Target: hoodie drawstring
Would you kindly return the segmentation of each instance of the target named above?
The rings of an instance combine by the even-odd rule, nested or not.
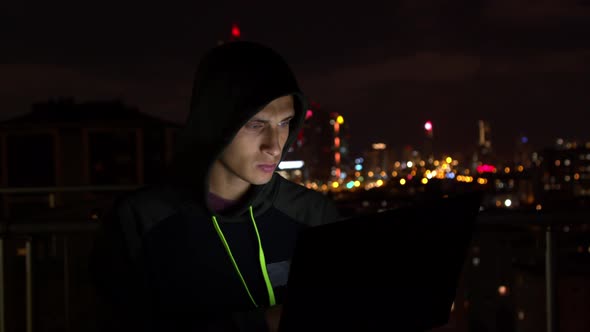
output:
[[[257,237],[259,249],[259,260],[261,268],[262,273],[265,281],[268,293],[270,306],[274,306],[276,303],[273,288],[268,275],[268,270],[267,272],[265,257],[260,237],[254,217],[252,206],[250,206],[249,209],[252,222]],[[219,237],[222,242],[227,253],[250,299],[256,308],[259,307],[253,297],[246,283],[234,258],[230,248],[220,228],[215,216],[212,216],[213,223]]]

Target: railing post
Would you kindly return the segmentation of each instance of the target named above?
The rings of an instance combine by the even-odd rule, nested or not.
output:
[[[556,313],[556,298],[555,275],[556,277],[555,268],[555,255],[553,247],[554,243],[553,229],[550,224],[546,229],[546,242],[545,265],[546,296],[546,305],[547,317],[546,321],[547,327],[547,332],[554,332],[558,331],[557,326],[558,328]]]
[[[4,281],[5,283],[4,276],[4,242],[2,237],[0,234],[0,332],[6,332],[5,313],[5,286]]]
[[[32,254],[32,239],[27,237],[26,242],[26,298],[26,332],[33,332],[33,277]]]
[[[64,270],[64,305],[65,327],[66,332],[70,331],[70,315],[69,282],[69,257],[68,240],[67,236],[64,236],[63,248],[64,250],[64,262],[63,266]]]

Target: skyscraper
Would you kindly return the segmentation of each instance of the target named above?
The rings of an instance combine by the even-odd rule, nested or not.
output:
[[[478,124],[478,146],[482,155],[491,153],[491,131],[490,124],[487,122],[479,119]]]
[[[336,168],[341,167],[347,163],[348,154],[346,136],[342,124],[338,122],[337,114],[324,111],[318,104],[312,102],[306,114],[304,125],[289,155],[291,159],[303,160],[305,163],[303,170],[303,178],[305,181],[326,182],[334,177]]]
[[[478,138],[476,151],[474,152],[472,160],[472,167],[471,167],[474,172],[478,165],[486,164],[494,164],[494,160],[492,152],[491,132],[491,128],[489,122],[482,120],[478,120]]]
[[[373,143],[370,147],[365,153],[365,167],[367,172],[372,172],[375,174],[379,174],[383,171],[389,173],[393,168],[393,158],[390,147],[389,150],[385,143]]]
[[[434,162],[435,156],[434,158],[433,135],[433,126],[431,121],[427,121],[424,125],[425,135],[423,150],[423,157],[430,166]]]

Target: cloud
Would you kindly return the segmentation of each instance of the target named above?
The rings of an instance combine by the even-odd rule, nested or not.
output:
[[[301,80],[310,94],[320,96],[328,103],[332,99],[343,96],[352,97],[365,95],[360,91],[370,89],[373,85],[396,81],[460,81],[472,77],[478,72],[480,65],[480,59],[474,56],[458,54],[447,54],[431,52],[422,52],[409,56],[393,57],[384,62],[369,64],[359,64],[332,70],[332,71],[316,75],[304,76]]]
[[[484,12],[484,17],[492,21],[496,20],[509,21],[520,24],[524,24],[537,23],[541,24],[552,23],[565,19],[569,20],[574,19],[590,18],[590,4],[586,2],[571,0],[548,0],[540,1],[518,0],[495,0],[488,2]]]
[[[107,100],[118,99],[147,113],[162,116],[170,120],[176,121],[182,119],[187,104],[190,91],[191,77],[182,73],[189,72],[173,64],[169,66],[161,64],[157,67],[136,68],[127,72],[119,71],[115,68],[85,67],[45,64],[0,64],[0,70],[3,74],[0,80],[0,97],[3,101],[1,118],[10,117],[20,113],[28,112],[31,104],[58,97],[73,97],[79,101]]]
[[[526,74],[573,74],[577,75],[590,74],[590,49],[585,50],[561,51],[549,51],[532,54],[518,55],[509,58],[501,57],[492,57],[486,61],[483,67],[488,75],[501,76],[508,76]]]
[[[359,95],[359,90],[370,89],[376,84],[391,82],[427,82],[466,81],[476,77],[503,78],[533,74],[568,74],[581,75],[585,73],[590,73],[590,49],[578,51],[550,51],[509,56],[472,55],[453,53],[422,52],[409,56],[393,57],[383,62],[371,64],[352,65],[321,74],[304,76],[302,80],[305,87],[313,94],[322,96],[327,99],[342,96],[352,96]],[[325,87],[338,87],[328,89]]]

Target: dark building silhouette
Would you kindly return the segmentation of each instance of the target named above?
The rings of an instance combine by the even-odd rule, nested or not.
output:
[[[542,200],[552,204],[557,204],[560,202],[569,201],[588,202],[590,195],[590,142],[585,143],[572,141],[568,142],[558,138],[556,145],[544,149],[534,156],[535,161],[538,168],[537,173],[537,194]]]
[[[533,165],[532,161],[532,157],[534,150],[527,136],[522,135],[517,138],[515,143],[514,158],[514,165],[521,165],[525,168],[529,168]]]
[[[72,99],[59,99],[32,105],[31,112],[0,122],[0,175],[2,186],[13,188],[116,185],[141,185],[157,182],[165,166],[170,159],[176,130],[178,125],[143,113],[118,101],[108,101],[77,103]],[[61,193],[50,194],[50,199],[46,194],[16,195],[3,194],[3,207],[5,217],[17,212],[19,205],[25,211],[30,211],[31,200],[46,208],[53,208],[66,205],[64,200],[77,199],[85,195]]]

